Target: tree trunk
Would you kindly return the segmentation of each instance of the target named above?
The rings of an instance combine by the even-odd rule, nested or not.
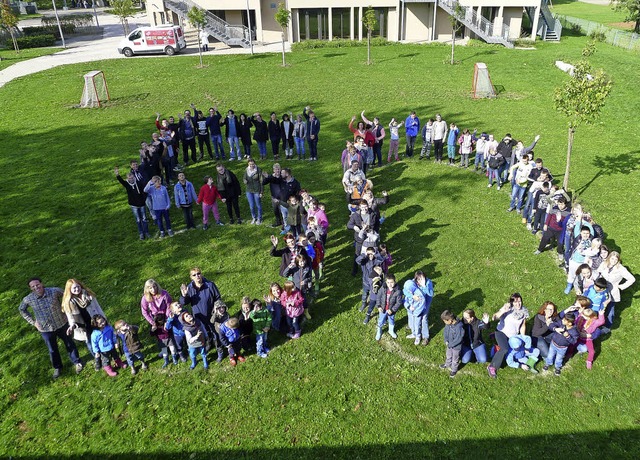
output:
[[[283,29],[282,36],[282,66],[284,67],[286,66],[285,55],[285,34]]]
[[[198,29],[198,46],[199,52],[200,68],[203,68],[202,48],[200,37],[200,29]]]
[[[636,19],[634,30],[635,33],[640,33],[640,19],[638,19],[637,21]]]
[[[13,28],[9,28],[10,35],[13,43],[14,48],[17,54],[19,54],[20,50],[18,44]]]
[[[456,36],[455,38],[456,32],[455,26],[453,29],[452,27],[452,37],[451,56],[451,65],[454,65],[454,56],[455,42]]]
[[[370,55],[370,49],[371,43],[370,45],[371,39],[371,32],[372,31],[368,30],[368,42],[367,61],[367,65],[369,65],[371,64]]]
[[[570,160],[572,151],[575,129],[571,125],[568,129],[568,144],[565,173],[563,183],[563,189],[568,192],[568,187],[570,167]]]

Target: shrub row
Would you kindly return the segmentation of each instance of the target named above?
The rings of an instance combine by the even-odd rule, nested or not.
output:
[[[38,26],[22,27],[22,33],[26,36],[49,35],[54,35],[56,39],[60,39],[60,33],[57,25],[49,25],[47,26]],[[61,24],[62,31],[65,35],[74,34],[76,31],[76,24]]]
[[[72,24],[76,27],[84,27],[93,26],[94,16],[88,13],[86,14],[58,15],[60,22],[63,26],[67,24]],[[57,21],[55,16],[44,16],[40,19],[43,26],[57,26]]]
[[[51,34],[42,34],[40,35],[35,35],[20,37],[17,38],[18,45],[20,49],[43,47],[54,46],[56,42],[56,37]]]
[[[328,40],[306,40],[292,44],[292,51],[299,51],[311,49],[328,48],[364,47],[366,47],[367,43],[366,39],[362,40],[352,40],[337,38],[330,41]],[[371,40],[371,46],[386,46],[395,45],[398,43],[389,41],[387,39],[380,37],[376,37]]]

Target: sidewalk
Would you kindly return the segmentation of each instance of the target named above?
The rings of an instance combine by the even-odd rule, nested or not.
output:
[[[124,31],[117,16],[104,13],[104,8],[97,9],[99,25],[104,28],[103,36],[75,36],[65,40],[67,48],[57,53],[19,62],[8,67],[0,72],[0,88],[14,79],[63,65],[110,59],[127,59],[117,51],[118,42],[124,37]],[[222,43],[215,42],[210,44],[209,51],[202,54],[249,54],[251,50],[243,48],[232,48]],[[198,54],[197,43],[188,42],[187,49],[172,57],[161,55],[138,56],[128,59],[138,59],[146,57],[163,57],[173,59]],[[254,46],[254,53],[281,52],[281,42]],[[148,25],[146,13],[140,13],[129,20],[129,30]],[[40,19],[30,19],[20,22],[19,27],[40,25]],[[93,10],[77,9],[79,10],[59,11],[59,14],[86,13]],[[53,11],[43,11],[42,14],[53,15]],[[290,46],[287,42],[287,52]]]

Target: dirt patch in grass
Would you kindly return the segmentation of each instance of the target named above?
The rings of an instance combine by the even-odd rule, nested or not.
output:
[[[605,24],[610,27],[632,31],[634,27],[635,23],[633,22],[619,22],[615,23],[611,23]]]

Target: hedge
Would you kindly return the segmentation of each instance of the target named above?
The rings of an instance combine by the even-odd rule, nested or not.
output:
[[[51,34],[42,34],[40,35],[35,35],[20,37],[17,38],[18,45],[20,49],[43,47],[54,46],[56,42],[55,36]]]

